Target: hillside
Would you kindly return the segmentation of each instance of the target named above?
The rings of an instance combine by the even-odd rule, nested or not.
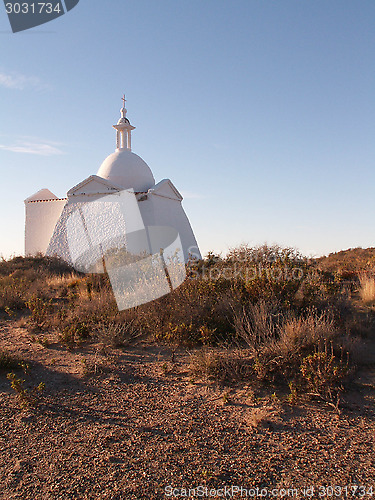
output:
[[[375,272],[375,248],[353,248],[330,254],[327,256],[317,258],[316,261],[321,269],[330,272],[355,272],[368,271]]]

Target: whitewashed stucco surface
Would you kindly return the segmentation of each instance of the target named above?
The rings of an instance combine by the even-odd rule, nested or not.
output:
[[[32,201],[25,201],[25,208],[26,213],[25,218],[25,255],[35,255],[38,253],[46,254],[48,246],[56,225],[66,203],[66,199],[52,199],[54,200]]]

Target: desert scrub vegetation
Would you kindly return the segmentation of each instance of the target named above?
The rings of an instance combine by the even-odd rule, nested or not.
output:
[[[124,322],[119,322],[111,321],[107,322],[101,321],[95,326],[94,335],[103,345],[116,348],[123,347],[130,345],[135,341],[142,336],[142,335],[134,325],[134,319],[133,321],[122,323]]]
[[[41,396],[45,389],[45,383],[41,382],[38,386],[33,387],[29,389],[24,387],[25,380],[18,377],[12,372],[8,373],[7,377],[10,382],[12,388],[17,395],[20,407],[23,410],[27,410],[31,408],[36,406],[40,402]]]
[[[195,381],[198,378],[216,381],[224,385],[228,384],[237,383],[241,381],[245,381],[252,380],[254,360],[250,353],[244,349],[240,348],[231,348],[227,347],[223,349],[216,349],[208,347],[198,349],[191,353],[190,360],[190,365],[191,381]]]
[[[355,362],[362,362],[352,354],[353,347],[375,333],[375,318],[373,309],[358,309],[356,298],[358,293],[366,304],[372,304],[372,283],[361,281],[360,268],[353,264],[346,269],[341,263],[340,269],[327,270],[322,259],[318,260],[306,259],[292,249],[283,249],[277,246],[252,248],[243,246],[233,250],[224,258],[211,254],[200,265],[201,276],[209,275],[209,280],[226,278],[231,281],[230,294],[231,313],[230,322],[233,328],[226,340],[230,342],[230,348],[201,350],[192,354],[191,369],[193,375],[212,378],[224,383],[246,380],[269,385],[271,390],[276,386],[289,387],[291,400],[295,400],[301,394],[314,395],[326,400],[337,401],[345,383],[353,371]],[[370,263],[366,260],[367,270]],[[347,254],[345,259],[350,262]]]
[[[327,399],[331,401],[337,399],[339,394],[343,390],[342,381],[346,378],[350,371],[349,362],[349,353],[342,348],[340,353],[335,352],[332,342],[324,341],[324,348],[318,347],[315,352],[306,356],[302,359],[300,367],[301,377],[301,383],[302,389],[307,389],[309,395],[317,396],[323,399]]]
[[[360,284],[359,289],[359,293],[360,297],[364,304],[370,305],[375,303],[375,276],[364,273],[359,274],[359,282]]]
[[[191,263],[187,268],[188,277],[182,285],[166,296],[129,310],[118,311],[107,274],[81,274],[59,260],[41,257],[16,258],[0,262],[0,314],[7,321],[23,318],[32,333],[55,333],[58,340],[70,350],[84,342],[96,342],[116,348],[123,348],[143,337],[174,346],[200,347],[191,363],[193,376],[209,377],[224,382],[252,380],[271,385],[279,384],[292,388],[291,392],[314,392],[330,397],[323,389],[324,383],[328,384],[333,395],[337,392],[352,368],[354,358],[350,352],[354,341],[363,342],[375,333],[375,312],[373,306],[373,287],[375,249],[357,249],[320,259],[308,259],[294,249],[271,245],[252,247],[243,245],[229,251],[225,257],[210,252],[205,259]],[[310,370],[320,371],[319,379],[314,379]]]
[[[198,350],[192,355],[190,368],[193,375],[213,379],[225,384],[242,381],[265,384],[272,390],[276,387],[283,388],[289,387],[292,399],[296,399],[301,394],[318,397],[328,401],[336,400],[343,389],[343,383],[351,372],[349,346],[337,327],[331,314],[311,309],[305,312],[303,316],[297,317],[293,311],[283,312],[278,304],[271,304],[261,301],[238,314],[235,319],[237,337],[231,348]]]

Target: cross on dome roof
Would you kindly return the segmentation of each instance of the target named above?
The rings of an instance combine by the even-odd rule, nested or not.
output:
[[[125,149],[131,150],[131,131],[135,129],[130,123],[126,115],[127,111],[125,107],[126,98],[124,94],[121,100],[123,101],[123,106],[120,111],[121,117],[116,125],[112,125],[117,131],[117,142],[116,140],[118,150]]]

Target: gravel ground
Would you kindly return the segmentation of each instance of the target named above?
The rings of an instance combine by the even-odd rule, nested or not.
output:
[[[4,372],[0,372],[0,499],[159,499],[188,497],[190,488],[190,498],[234,498],[258,497],[329,498],[375,498],[375,448],[374,373],[364,372],[346,399],[340,414],[321,403],[302,403],[296,406],[262,396],[247,386],[224,388],[207,381],[192,381],[188,371],[188,352],[177,352],[173,364],[169,350],[145,343],[128,349],[103,351],[100,345],[88,345],[70,352],[56,343],[51,334],[48,348],[36,343],[25,329],[4,321],[0,325],[0,349],[6,349],[31,362],[27,374],[17,371],[18,376],[25,379],[25,387],[33,387],[44,381],[46,390],[34,408],[21,411],[17,396]],[[328,486],[338,487],[335,491],[323,489]],[[235,490],[243,487],[242,495]]]

